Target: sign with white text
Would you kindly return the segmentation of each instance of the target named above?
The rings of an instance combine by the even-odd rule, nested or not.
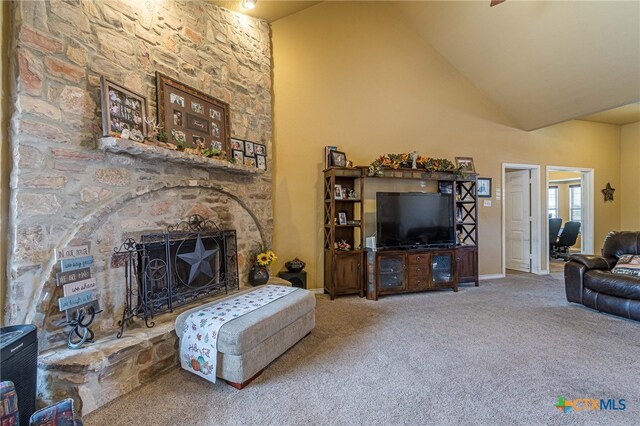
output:
[[[82,246],[75,246],[62,248],[58,248],[54,250],[56,258],[56,260],[60,260],[64,259],[75,258],[89,255],[89,250],[87,244]]]
[[[91,290],[95,290],[97,286],[96,278],[91,278],[84,280],[75,282],[67,284],[63,286],[63,292],[65,297],[80,293],[86,291]]]
[[[93,265],[93,256],[87,256],[83,257],[65,259],[61,260],[61,271],[64,272],[76,270],[89,267]]]
[[[58,286],[67,284],[91,278],[90,268],[83,268],[81,269],[64,272],[59,272],[57,275],[57,284]]]
[[[90,290],[85,292],[84,292],[65,297],[58,299],[60,311],[66,310],[86,304],[98,299],[94,290]]]

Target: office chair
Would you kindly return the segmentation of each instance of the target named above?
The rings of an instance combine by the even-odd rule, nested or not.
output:
[[[562,223],[562,218],[549,218],[548,228],[549,230],[549,236],[550,252],[548,253],[553,253],[554,246],[558,241],[560,230]]]
[[[557,242],[553,245],[554,249],[555,257],[566,259],[568,258],[568,252],[569,248],[575,244],[580,230],[581,222],[569,221],[565,225],[561,233]]]

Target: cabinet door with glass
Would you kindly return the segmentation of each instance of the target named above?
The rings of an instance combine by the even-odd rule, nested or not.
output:
[[[405,290],[406,288],[405,272],[406,266],[404,254],[378,254],[378,293],[381,294],[392,293]]]
[[[453,251],[446,250],[448,251],[435,251],[431,253],[431,283],[434,288],[445,287],[453,287],[455,292],[457,289],[457,280],[455,279],[456,273],[456,260]]]

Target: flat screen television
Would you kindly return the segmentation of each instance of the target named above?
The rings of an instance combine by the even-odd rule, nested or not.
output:
[[[376,196],[377,214],[377,248],[451,247],[455,245],[455,233],[451,194],[433,193],[412,193],[378,192]]]

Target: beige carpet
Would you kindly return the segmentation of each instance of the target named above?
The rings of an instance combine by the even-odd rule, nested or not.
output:
[[[444,291],[385,297],[376,302],[354,297],[343,297],[332,302],[325,296],[318,296],[317,325],[313,332],[272,364],[260,378],[240,392],[221,382],[215,385],[185,371],[177,369],[85,417],[85,425],[289,425],[334,425],[350,424],[421,425],[470,424],[493,425],[567,424],[638,425],[640,416],[640,323],[600,313],[566,302],[560,274],[542,277],[516,273],[500,280],[482,281],[480,287],[464,286],[459,293]],[[564,414],[553,408],[559,395],[568,398],[626,399],[626,411],[571,412]]]

